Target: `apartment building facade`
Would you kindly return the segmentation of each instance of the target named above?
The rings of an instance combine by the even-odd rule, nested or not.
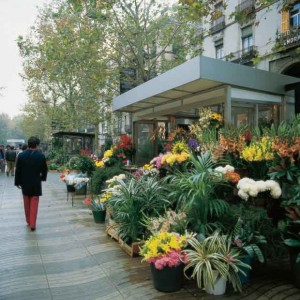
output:
[[[299,87],[300,77],[300,61],[297,49],[300,43],[300,1],[277,1],[271,5],[263,7],[257,5],[255,0],[233,0],[227,1],[215,0],[215,14],[203,23],[204,32],[203,51],[202,55],[193,58],[185,63],[154,78],[113,99],[113,111],[118,112],[123,112],[124,117],[130,115],[130,125],[137,147],[138,163],[146,162],[157,153],[158,149],[156,143],[149,142],[151,135],[159,129],[168,133],[178,126],[187,126],[197,120],[199,108],[207,106],[224,116],[225,123],[237,126],[243,122],[247,122],[251,126],[257,126],[268,125],[292,118],[296,113],[300,113]]]
[[[264,6],[257,6],[256,0],[232,0],[228,1],[216,0],[214,4],[217,16],[204,24],[205,32],[203,46],[203,55],[210,57],[244,65],[252,66],[254,68],[296,77],[300,77],[300,1],[275,1],[272,5]],[[299,85],[292,85],[285,88],[289,90],[295,91],[296,104],[287,106],[288,110],[286,117],[292,117],[295,113],[300,113]]]

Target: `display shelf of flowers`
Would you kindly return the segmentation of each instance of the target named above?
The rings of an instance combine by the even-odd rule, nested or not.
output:
[[[279,173],[274,174],[279,163],[274,157],[287,155],[293,168],[293,179],[291,184],[295,186],[299,165],[300,117],[296,118],[293,124],[254,131],[243,125],[235,128],[223,127],[223,119],[221,114],[205,109],[200,109],[199,122],[191,125],[188,132],[181,129],[171,133],[165,143],[165,150],[147,164],[132,173],[126,173],[126,179],[117,180],[118,189],[107,203],[109,214],[108,220],[114,223],[114,232],[124,245],[131,245],[136,242],[146,241],[140,253],[150,265],[154,265],[149,259],[165,261],[172,249],[188,255],[193,263],[188,265],[193,279],[206,277],[206,281],[198,280],[199,287],[210,290],[208,286],[214,287],[215,281],[211,271],[197,268],[201,262],[199,258],[200,250],[206,251],[215,250],[208,255],[218,258],[217,263],[221,276],[228,279],[238,292],[242,289],[240,274],[245,274],[245,270],[249,268],[249,264],[242,262],[246,254],[252,253],[255,259],[261,262],[265,259],[265,263],[271,261],[271,253],[277,253],[274,249],[283,244],[276,227],[280,217],[276,210],[284,210],[281,206],[282,196],[282,182]],[[154,246],[149,246],[162,232],[176,232],[176,238],[191,235],[195,237],[186,240],[189,249],[168,247],[158,250],[158,256],[153,252]],[[106,168],[114,160],[121,161],[125,158],[113,147],[107,151],[99,164]],[[173,212],[184,213],[184,230],[170,226]],[[251,214],[251,226],[246,230],[245,226],[240,227],[240,222],[248,222]],[[154,220],[156,230],[150,229],[148,220]],[[256,207],[261,199],[265,200],[261,207]],[[217,232],[212,232],[211,228],[217,228]],[[282,134],[288,130],[289,134]],[[295,193],[293,188],[290,193]],[[165,222],[167,218],[170,222]]]

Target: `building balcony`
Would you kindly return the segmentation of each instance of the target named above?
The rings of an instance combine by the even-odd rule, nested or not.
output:
[[[240,4],[236,6],[235,11],[236,13],[240,13],[249,14],[254,12],[255,10],[255,0],[246,0],[240,3]]]
[[[210,33],[213,34],[218,32],[224,29],[225,27],[225,16],[223,15],[221,16],[212,22],[210,29]]]
[[[284,48],[289,48],[299,46],[300,44],[300,27],[296,27],[298,28],[293,28],[293,29],[283,33],[279,35],[278,39],[276,40],[281,44],[279,45],[286,47]]]
[[[231,53],[225,57],[226,60],[235,63],[246,65],[248,65],[252,63],[252,59],[256,57],[258,53],[257,48],[256,46],[251,46],[249,47],[244,49],[233,53]]]

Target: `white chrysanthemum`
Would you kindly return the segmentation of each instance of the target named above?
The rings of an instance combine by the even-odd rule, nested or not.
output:
[[[251,185],[255,183],[256,182],[252,179],[245,177],[241,179],[240,179],[237,185],[238,190],[239,189],[246,185]]]
[[[239,189],[238,194],[241,198],[246,200],[245,197],[246,199],[245,193],[247,196],[247,200],[249,196],[253,197],[257,197],[258,193],[269,191],[270,191],[270,195],[275,199],[280,197],[281,195],[281,189],[279,185],[276,181],[272,180],[262,181],[263,180],[255,181],[253,179],[247,178],[242,178],[238,183],[237,188]]]
[[[226,173],[224,168],[221,166],[217,167],[215,169],[216,172],[221,172],[219,173],[225,174]]]
[[[242,190],[239,190],[238,192],[238,196],[243,199],[247,201],[249,197],[249,195]]]
[[[265,181],[266,186],[268,190],[270,190],[274,188],[279,187],[279,185],[276,181],[272,180],[269,180]]]
[[[273,188],[270,193],[271,195],[274,199],[278,199],[281,195],[282,191],[281,193],[281,189],[278,185],[278,187]]]
[[[227,165],[223,168],[225,169],[225,173],[230,172],[234,172],[234,170],[235,170],[233,166]]]
[[[265,192],[267,190],[266,186],[265,181],[259,180],[260,181],[256,181],[255,183],[256,189],[257,187],[258,192]]]

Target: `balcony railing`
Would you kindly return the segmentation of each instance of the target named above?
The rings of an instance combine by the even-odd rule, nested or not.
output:
[[[278,40],[282,46],[286,47],[287,48],[298,46],[300,43],[300,27],[298,27],[286,32],[279,35],[279,39]]]
[[[225,59],[234,63],[243,64],[249,64],[253,61],[251,60],[256,57],[258,53],[257,48],[256,46],[251,46],[249,47],[244,49],[233,53],[228,54],[230,55],[225,56]]]
[[[211,25],[210,29],[210,33],[213,34],[220,31],[225,28],[225,16],[223,15],[221,16],[215,20],[213,22]]]
[[[237,6],[236,5],[235,11],[238,13],[242,13],[249,14],[253,12],[254,12],[255,8],[255,0],[246,0],[242,2],[240,2],[242,3]]]

